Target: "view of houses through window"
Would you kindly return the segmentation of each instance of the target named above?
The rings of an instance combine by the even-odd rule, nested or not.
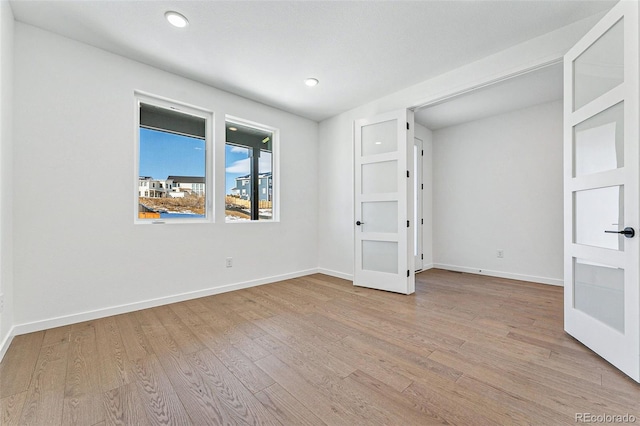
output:
[[[249,126],[227,120],[226,125],[225,168],[226,180],[225,203],[226,221],[273,220],[273,204],[274,190],[272,169],[273,165],[273,132],[267,130]]]
[[[182,219],[205,218],[206,212],[206,119],[167,108],[144,103],[140,103],[138,204],[138,219]]]
[[[139,95],[139,128],[137,200],[137,218],[142,221],[207,218],[207,119],[212,117],[203,112],[164,101],[152,99]],[[225,126],[225,221],[248,221],[273,220],[274,208],[274,183],[273,170],[274,130],[240,120],[227,119]]]

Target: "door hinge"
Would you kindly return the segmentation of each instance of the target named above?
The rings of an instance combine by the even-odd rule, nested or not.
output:
[[[421,223],[423,226],[424,222],[424,219],[421,219]]]
[[[410,270],[407,270],[407,277],[411,276],[410,275]]]
[[[424,150],[421,150],[421,156],[425,155],[424,154]]]
[[[408,169],[407,171],[407,178],[411,177],[410,176],[410,173]]]
[[[424,184],[421,184],[421,188],[423,191],[424,187]]]
[[[410,128],[409,122],[407,122],[406,125],[406,129],[409,130]]]
[[[421,258],[423,261],[424,257],[424,254],[421,254]]]
[[[411,221],[407,220],[407,228],[411,227],[410,226],[410,222]]]

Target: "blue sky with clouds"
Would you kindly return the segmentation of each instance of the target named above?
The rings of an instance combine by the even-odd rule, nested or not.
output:
[[[140,132],[140,167],[139,172],[140,176],[150,176],[156,179],[165,180],[169,175],[190,176],[205,176],[205,140],[142,128]]]
[[[249,149],[230,145],[225,145],[225,161],[226,167],[225,171],[226,179],[226,194],[231,194],[231,189],[236,186],[235,178],[247,175],[250,173],[250,166]],[[272,169],[271,153],[262,151],[260,156],[259,169],[260,173],[270,172]]]
[[[205,176],[205,140],[159,131],[141,128],[140,133],[140,155],[139,176],[150,176],[155,179],[164,180],[170,175],[189,176]],[[225,145],[225,156],[226,194],[231,194],[231,188],[235,187],[235,178],[249,174],[250,170],[250,164],[249,151],[245,148]],[[260,173],[271,172],[271,153],[262,152],[260,159]]]

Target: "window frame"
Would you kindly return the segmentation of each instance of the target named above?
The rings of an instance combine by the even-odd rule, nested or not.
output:
[[[224,164],[226,172],[226,149],[227,144],[226,135],[226,128],[229,123],[236,124],[240,126],[248,127],[263,131],[270,132],[272,136],[271,169],[272,177],[271,197],[272,199],[272,219],[228,221],[225,213],[224,222],[227,224],[252,223],[269,223],[280,222],[280,132],[279,128],[234,116],[225,113],[224,120],[225,132],[223,153],[225,152]],[[224,194],[226,197],[226,173],[225,174]]]
[[[133,202],[134,225],[181,224],[192,224],[215,223],[215,218],[214,155],[214,120],[215,116],[214,112],[201,107],[194,106],[167,98],[138,91],[134,91],[134,168],[133,166],[135,188]],[[138,214],[139,206],[139,195],[138,188],[140,164],[140,107],[142,103],[205,119],[205,218],[184,218],[140,219]]]

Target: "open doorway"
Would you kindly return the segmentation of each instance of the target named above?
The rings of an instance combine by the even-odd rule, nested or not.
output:
[[[563,78],[562,63],[557,63],[450,97],[415,109],[415,135],[421,139],[424,156],[415,165],[421,169],[423,190],[415,196],[422,196],[422,259],[416,258],[416,270],[425,270],[431,267],[553,284],[562,285],[563,217],[562,187],[562,112]]]

